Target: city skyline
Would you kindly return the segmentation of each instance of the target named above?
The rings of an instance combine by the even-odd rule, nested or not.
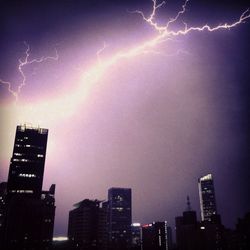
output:
[[[73,204],[83,199],[103,199],[106,195],[106,190],[113,186],[133,188],[133,221],[148,223],[155,220],[170,220],[171,227],[174,223],[174,216],[181,213],[185,208],[185,197],[189,194],[194,209],[199,215],[199,197],[197,185],[197,178],[211,172],[214,178],[218,213],[222,215],[223,224],[233,227],[238,217],[242,217],[250,208],[247,194],[249,173],[249,158],[248,154],[249,140],[248,120],[249,80],[248,70],[249,34],[249,20],[232,29],[214,32],[196,32],[156,46],[154,50],[139,56],[121,61],[105,72],[96,85],[88,86],[83,85],[81,95],[74,91],[80,83],[85,69],[99,60],[104,60],[116,52],[137,44],[156,33],[142,20],[141,16],[131,12],[139,9],[148,14],[152,7],[152,1],[108,1],[104,4],[97,0],[92,3],[67,1],[38,1],[35,5],[32,1],[16,2],[14,7],[7,3],[1,3],[1,12],[4,24],[0,31],[3,35],[0,79],[13,82],[16,89],[21,79],[16,68],[19,57],[24,60],[27,43],[30,47],[30,60],[43,57],[53,58],[41,63],[34,63],[23,68],[28,80],[20,93],[17,103],[4,84],[0,86],[2,127],[1,125],[0,181],[6,181],[12,150],[16,124],[30,123],[50,129],[45,170],[45,182],[43,188],[47,190],[52,182],[57,184],[57,210],[55,224],[55,235],[67,235],[67,215]],[[188,2],[187,12],[176,25],[182,27],[182,22],[193,25],[232,23],[249,7],[242,1],[230,5],[223,2],[219,4],[212,0],[210,4],[200,4],[197,0]],[[159,10],[157,17],[158,22],[165,22],[181,8],[183,2],[174,4],[169,2]],[[73,99],[66,98],[74,92]]]

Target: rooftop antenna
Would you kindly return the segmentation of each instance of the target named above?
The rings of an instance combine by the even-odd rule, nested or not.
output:
[[[188,194],[187,199],[187,211],[191,211],[191,207],[190,198]]]

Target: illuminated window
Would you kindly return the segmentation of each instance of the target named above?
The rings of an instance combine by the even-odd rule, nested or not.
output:
[[[14,155],[19,156],[23,155],[20,153],[14,153]]]
[[[37,176],[34,174],[27,174],[21,173],[20,172],[19,177],[26,177],[30,178],[34,178]]]
[[[20,193],[33,193],[33,190],[18,190],[15,192]]]

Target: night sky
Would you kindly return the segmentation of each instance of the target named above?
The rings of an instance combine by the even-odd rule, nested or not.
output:
[[[108,187],[132,187],[133,203],[133,222],[149,223],[158,220],[167,220],[173,226],[175,216],[180,215],[186,208],[186,195],[190,196],[192,208],[200,215],[197,178],[211,172],[214,177],[218,211],[222,216],[222,222],[229,227],[233,227],[238,219],[250,210],[249,181],[250,177],[249,162],[250,137],[249,124],[249,90],[250,20],[229,30],[194,32],[161,43],[145,53],[129,58],[119,60],[103,72],[93,71],[91,76],[86,75],[98,65],[108,60],[119,51],[126,51],[157,35],[156,31],[142,20],[141,16],[130,12],[139,9],[150,15],[152,4],[151,0],[89,1],[71,0],[15,1],[1,0],[0,11],[0,56],[0,80],[11,82],[13,91],[17,89],[23,79],[18,71],[18,59],[24,59],[26,47],[24,41],[30,46],[30,60],[48,56],[54,57],[57,49],[59,59],[25,65],[23,70],[27,79],[26,84],[21,90],[17,102],[9,92],[6,84],[0,84],[0,111],[1,115],[0,144],[0,181],[7,181],[10,158],[12,154],[16,125],[26,123],[50,129],[49,134],[44,180],[44,189],[48,189],[52,183],[56,183],[56,217],[54,235],[67,235],[68,212],[75,203],[86,198],[106,200]],[[185,22],[189,26],[215,25],[235,22],[250,5],[242,1],[203,1],[193,0],[188,3],[186,13],[170,29],[177,30],[183,28]],[[157,21],[163,25],[181,9],[182,1],[169,0],[157,14]],[[103,48],[104,42],[107,47],[97,57],[97,52]]]

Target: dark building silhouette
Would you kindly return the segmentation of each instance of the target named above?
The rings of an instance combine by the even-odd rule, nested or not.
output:
[[[199,196],[200,200],[201,220],[204,221],[211,221],[211,216],[216,214],[217,213],[216,204],[215,193],[213,179],[212,174],[207,174],[207,175],[200,177],[198,180]]]
[[[140,223],[132,223],[131,228],[131,249],[136,250],[141,250],[142,233],[141,230],[142,230],[141,225]]]
[[[216,214],[211,216],[209,221],[202,221],[200,224],[200,236],[202,240],[202,249],[207,250],[218,250],[227,249],[226,247],[224,234],[225,230],[224,226],[221,224],[221,220],[220,215]]]
[[[86,199],[74,205],[76,209],[74,209],[69,212],[68,235],[71,245],[73,249],[86,250],[103,250],[107,249],[107,212],[106,207],[102,205],[101,201]]]
[[[172,250],[174,247],[173,248],[173,243],[172,228],[169,226],[167,226],[167,244],[168,250]]]
[[[183,212],[183,216],[176,217],[175,222],[176,220],[176,237],[177,249],[180,250],[228,250],[231,248],[227,248],[225,233],[226,231],[224,227],[221,223],[220,214],[214,214],[210,215],[209,220],[205,220],[199,223],[197,220],[196,212],[192,210],[190,204],[189,197],[187,197],[187,211]],[[232,240],[230,239],[231,235],[228,239]]]
[[[108,222],[109,244],[109,248],[113,250],[117,250],[130,249],[131,247],[131,233],[132,213],[131,188],[110,188],[108,191]]]
[[[7,188],[8,190],[8,198],[16,194],[23,194],[32,195],[32,197],[40,198],[42,189],[43,178],[47,144],[48,130],[41,128],[34,128],[25,125],[21,126],[17,126],[15,139],[13,153],[11,160],[9,171]]]
[[[170,250],[170,244],[172,243],[172,239],[171,239],[167,237],[171,237],[171,233],[168,233],[169,227],[167,227],[167,223],[166,221],[164,222],[154,222],[150,224],[143,225],[142,228],[142,249],[145,250]]]
[[[250,212],[249,212],[243,217],[245,218],[238,219],[238,221],[236,225],[236,229],[234,234],[235,236],[235,241],[234,248],[233,250],[239,249],[241,250],[245,250],[250,249]]]
[[[4,226],[5,216],[6,204],[7,188],[7,182],[4,182],[0,183],[0,250],[3,246],[3,242]]]
[[[48,249],[52,242],[55,211],[55,185],[52,185],[49,191],[42,191],[42,187],[47,143],[48,129],[36,128],[24,125],[25,126],[17,126],[13,153],[10,165],[7,187],[7,191],[4,227],[4,248],[7,250],[13,250],[32,249],[36,250],[41,249]]]
[[[197,220],[196,212],[191,210],[190,201],[189,202],[189,197],[187,197],[187,210],[183,212],[183,215],[175,218],[176,232],[176,242],[178,249],[179,250],[194,250],[203,249],[199,246],[201,245],[200,230],[199,226],[200,226]]]

